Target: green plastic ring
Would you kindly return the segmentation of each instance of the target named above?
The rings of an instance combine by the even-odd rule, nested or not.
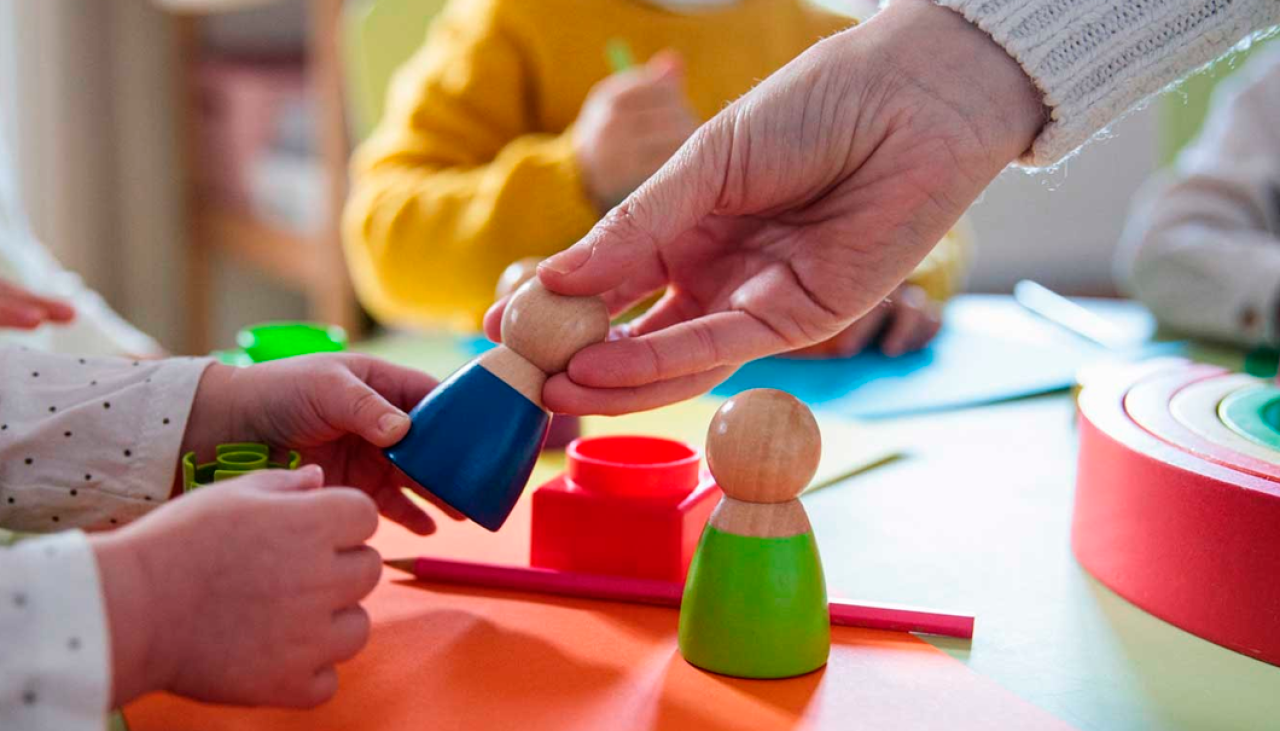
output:
[[[230,443],[219,445],[215,448],[215,461],[202,464],[197,463],[194,451],[183,455],[182,460],[184,491],[188,492],[204,485],[240,476],[244,474],[265,469],[280,469],[295,470],[301,465],[301,457],[297,451],[290,451],[286,463],[269,462],[270,449],[266,444],[252,443]]]
[[[1280,451],[1280,389],[1268,386],[1242,389],[1229,395],[1220,402],[1218,410],[1219,417],[1226,426],[1247,439],[1266,447]]]

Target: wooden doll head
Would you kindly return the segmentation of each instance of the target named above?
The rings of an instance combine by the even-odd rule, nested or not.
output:
[[[500,300],[515,291],[528,281],[536,276],[537,267],[543,260],[537,257],[526,257],[511,264],[502,272],[495,289],[495,301]]]
[[[565,296],[553,293],[543,287],[538,279],[534,278],[520,287],[506,306],[501,325],[502,342],[505,346],[549,375],[564,371],[573,355],[587,346],[605,340],[609,330],[609,312],[600,298]]]
[[[708,431],[706,454],[709,467],[719,486],[727,496],[744,502],[761,503],[782,503],[796,498],[809,483],[817,469],[821,453],[821,435],[817,424],[809,408],[789,394],[774,389],[754,389],[739,394],[726,401],[714,416]]]

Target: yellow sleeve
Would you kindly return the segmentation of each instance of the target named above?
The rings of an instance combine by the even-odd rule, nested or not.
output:
[[[390,323],[475,326],[492,300],[494,287],[503,268],[520,257],[551,255],[586,234],[599,217],[583,188],[569,134],[539,134],[533,130],[534,89],[516,35],[504,27],[500,0],[454,0],[434,24],[425,46],[394,78],[383,121],[356,153],[352,163],[352,189],[342,218],[345,247],[355,286],[364,304],[381,320]]]
[[[943,238],[910,275],[907,281],[921,287],[933,299],[940,302],[949,299],[963,289],[972,257],[973,235],[967,219],[962,218]]]

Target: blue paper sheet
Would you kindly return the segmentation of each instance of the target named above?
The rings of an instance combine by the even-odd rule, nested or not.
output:
[[[775,388],[787,391],[813,407],[853,417],[875,418],[978,405],[1069,389],[1082,366],[1105,359],[1130,359],[1179,350],[1181,343],[1157,344],[1122,353],[1109,351],[1063,331],[1029,313],[1007,296],[968,295],[955,298],[948,304],[941,333],[926,350],[892,359],[874,351],[843,359],[800,359],[773,357],[748,363],[712,393],[725,397],[753,388]],[[1142,307],[1128,302],[1081,301],[1143,337],[1154,331],[1154,322]],[[473,353],[492,345],[480,338],[466,343]]]

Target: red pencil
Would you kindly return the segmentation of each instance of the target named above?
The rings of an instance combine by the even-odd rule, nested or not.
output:
[[[384,561],[387,566],[414,575],[419,580],[574,597],[678,607],[683,593],[683,585],[671,582],[564,572],[545,569],[508,566],[420,557]],[[832,625],[930,634],[968,639],[973,637],[974,616],[888,605],[857,604],[841,600],[832,600],[829,605]]]

